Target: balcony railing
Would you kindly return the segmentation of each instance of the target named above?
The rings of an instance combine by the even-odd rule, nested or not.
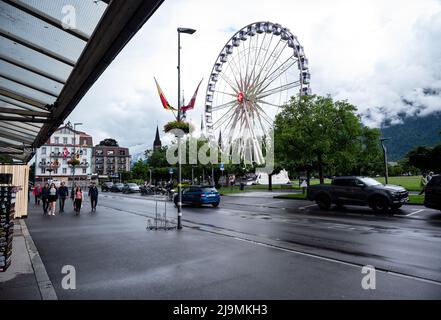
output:
[[[39,166],[40,168],[53,169],[58,169],[60,167],[60,163],[58,162],[39,162]]]

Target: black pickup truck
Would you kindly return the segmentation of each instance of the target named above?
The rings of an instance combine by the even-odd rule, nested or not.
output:
[[[370,206],[375,212],[386,212],[390,209],[398,209],[408,201],[408,191],[401,186],[391,185],[384,185],[373,179],[368,177],[350,176],[345,177],[337,177],[333,179],[331,184],[322,184],[309,186],[307,189],[307,199],[316,202],[320,209],[325,210],[329,209],[333,203],[338,206],[351,205]]]

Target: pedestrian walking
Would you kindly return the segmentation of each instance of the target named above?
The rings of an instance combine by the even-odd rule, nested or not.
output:
[[[433,176],[434,172],[431,171],[431,173],[430,171],[426,178],[427,182],[428,183],[429,183]]]
[[[56,204],[56,203],[58,196],[58,191],[54,183],[53,183],[50,185],[48,201],[49,203],[49,215],[55,216]]]
[[[94,210],[96,213],[96,208],[98,200],[98,196],[99,192],[97,187],[95,183],[92,183],[91,187],[89,189],[88,195],[89,195],[91,203],[91,209],[92,213]]]
[[[420,181],[421,190],[419,194],[420,195],[421,195],[425,192],[425,188],[428,182],[426,173],[423,173],[421,178]]]
[[[58,190],[58,194],[60,210],[60,214],[64,212],[64,209],[65,201],[68,196],[69,192],[68,193],[68,188],[66,187],[64,182],[61,182],[61,184]]]
[[[75,200],[75,190],[78,186],[77,184],[73,184],[73,186],[71,190],[71,195],[70,195],[72,202],[74,210],[76,213]]]
[[[49,184],[47,183],[46,182],[44,186],[42,189],[41,196],[43,207],[44,214],[47,214],[48,209],[49,205]]]
[[[80,186],[78,186],[75,188],[74,195],[74,206],[76,214],[77,215],[81,214],[80,213],[81,208],[83,199],[83,193]]]
[[[42,188],[40,184],[37,184],[34,188],[32,192],[34,196],[35,200],[35,205],[40,205],[40,201],[42,190]]]

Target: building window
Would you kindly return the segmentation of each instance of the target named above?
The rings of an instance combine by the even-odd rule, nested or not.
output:
[[[75,145],[75,138],[71,138],[73,139],[71,140],[73,145]]]
[[[75,173],[75,168],[71,168],[71,174],[74,175]]]
[[[59,137],[55,137],[55,144],[59,144]]]
[[[83,168],[83,174],[86,174],[87,173],[87,169],[85,168]]]
[[[114,155],[114,151],[113,150],[109,150],[107,153],[107,155]]]
[[[87,149],[83,149],[83,155],[87,155]]]
[[[46,173],[46,169],[45,168],[41,168],[41,173],[44,174]]]
[[[119,155],[124,156],[125,156],[125,151],[124,150],[120,150],[119,153]]]
[[[46,155],[46,147],[42,147],[41,152],[42,155]]]
[[[59,151],[60,153],[59,149],[60,148],[55,148],[55,155],[58,155]]]
[[[63,137],[63,144],[67,144],[68,142],[68,138],[67,137]]]
[[[56,174],[58,174],[58,169],[54,169],[53,173]]]
[[[63,168],[62,171],[63,174],[67,174],[67,168]]]

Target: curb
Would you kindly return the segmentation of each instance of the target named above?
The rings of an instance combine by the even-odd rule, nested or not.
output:
[[[44,265],[24,220],[20,219],[19,221],[21,226],[23,236],[24,236],[28,252],[35,275],[42,299],[43,300],[59,300],[54,289],[51,281],[47,273]]]

